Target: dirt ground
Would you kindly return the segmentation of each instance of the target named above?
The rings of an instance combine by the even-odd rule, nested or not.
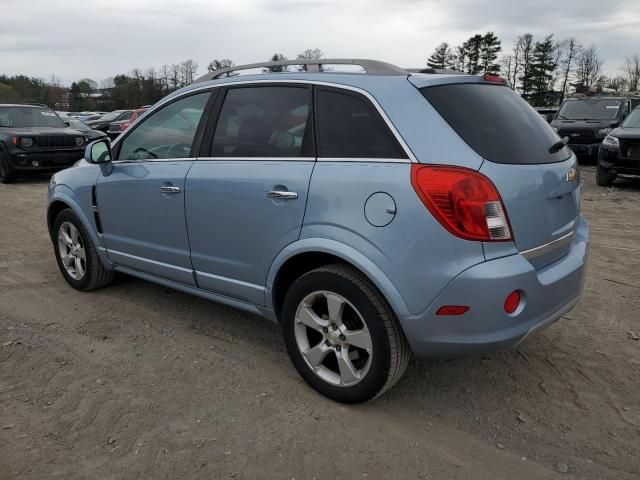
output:
[[[44,220],[47,177],[0,187],[0,479],[327,479],[331,478],[506,479],[555,478],[640,479],[640,184],[627,183],[611,188],[595,187],[593,166],[583,168],[583,210],[590,223],[592,247],[585,294],[574,310],[521,348],[485,357],[443,362],[413,361],[402,381],[383,397],[363,406],[343,406],[320,397],[302,382],[287,358],[278,326],[225,307],[129,277],[120,277],[113,286],[86,295],[69,288],[58,272]]]

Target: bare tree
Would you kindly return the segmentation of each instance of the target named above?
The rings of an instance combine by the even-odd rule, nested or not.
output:
[[[571,76],[575,68],[576,63],[581,51],[581,46],[574,37],[571,37],[565,41],[563,47],[564,55],[560,62],[562,67],[561,76],[562,81],[560,103],[562,103],[568,92],[569,82]]]
[[[521,93],[527,95],[531,89],[530,79],[531,77],[531,66],[533,59],[534,44],[533,39],[533,34],[529,33],[526,33],[519,37],[517,43],[518,43],[521,59],[519,63],[522,67],[522,73],[520,77],[521,83]]]
[[[181,87],[182,86],[180,78],[181,78],[181,66],[178,64],[173,64],[170,68],[170,80],[173,91]]]
[[[627,81],[629,91],[638,91],[640,88],[640,55],[636,54],[626,58],[624,63],[622,69]]]
[[[160,72],[159,75],[163,90],[164,94],[168,93],[170,88],[169,85],[171,74],[171,67],[165,64],[160,68]]]
[[[197,73],[198,65],[193,59],[188,59],[180,63],[181,82],[183,86],[191,84],[195,79]]]
[[[592,44],[589,48],[582,50],[577,59],[576,70],[577,79],[580,85],[585,88],[590,88],[595,84],[600,75],[604,61],[598,55],[596,47]]]
[[[307,49],[299,53],[296,58],[299,60],[313,60],[323,58],[324,54],[321,49],[316,48],[314,49]],[[300,71],[306,71],[307,69],[306,65],[301,65],[299,68]]]
[[[208,71],[210,72],[218,70],[235,66],[235,62],[230,59],[226,58],[221,58],[223,59],[215,59],[210,62],[207,68]]]

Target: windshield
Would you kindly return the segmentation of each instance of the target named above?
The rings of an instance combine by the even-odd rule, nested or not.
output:
[[[50,109],[24,106],[13,106],[11,107],[0,107],[0,127],[15,127],[13,128],[37,127],[65,128],[66,126],[62,120],[57,116],[55,112]]]
[[[109,122],[114,121],[120,117],[124,112],[124,111],[120,110],[122,111],[116,111],[108,113],[98,119],[100,121]]]
[[[582,99],[568,100],[561,108],[558,114],[558,119],[575,120],[611,120],[617,118],[622,101],[619,99],[586,98]]]
[[[78,130],[89,130],[89,128],[86,124],[79,120],[74,119],[72,120],[67,120],[69,127]]]
[[[635,108],[629,115],[623,123],[621,128],[640,128],[640,108]]]

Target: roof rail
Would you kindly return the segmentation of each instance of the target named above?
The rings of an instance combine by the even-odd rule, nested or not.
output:
[[[235,66],[212,71],[195,80],[194,83],[199,83],[223,77],[227,77],[238,71],[259,68],[281,67],[303,65],[307,66],[307,72],[313,73],[322,71],[322,65],[354,65],[361,66],[367,74],[374,75],[385,75],[406,76],[410,73],[401,68],[389,63],[375,60],[361,59],[323,59],[302,59],[264,62]]]

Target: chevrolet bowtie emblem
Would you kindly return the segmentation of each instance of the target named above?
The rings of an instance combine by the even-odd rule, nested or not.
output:
[[[577,172],[576,168],[572,167],[567,171],[566,177],[566,181],[568,182],[572,182],[575,181],[577,176]]]

